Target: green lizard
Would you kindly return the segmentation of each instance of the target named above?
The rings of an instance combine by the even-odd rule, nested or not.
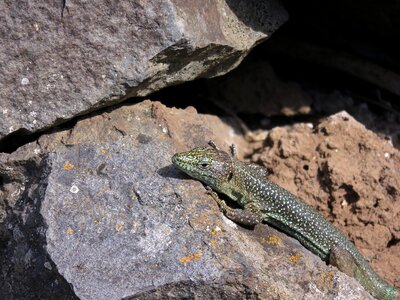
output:
[[[210,193],[227,217],[238,223],[252,226],[264,221],[276,227],[299,240],[304,246],[324,260],[337,267],[343,272],[353,277],[372,295],[377,299],[388,300],[395,299],[397,290],[382,279],[376,274],[351,241],[343,234],[311,207],[283,188],[266,179],[267,170],[261,166],[242,162],[236,158],[235,148],[232,144],[230,154],[218,149],[214,143],[210,140],[210,147],[195,148],[190,151],[175,154],[172,159],[173,164],[182,171],[206,184]],[[227,206],[212,189],[218,192],[225,194],[245,209],[234,209]]]

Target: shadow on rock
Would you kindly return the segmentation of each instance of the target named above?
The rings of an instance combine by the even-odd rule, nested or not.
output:
[[[0,225],[1,240],[0,255],[1,272],[0,289],[0,299],[61,299],[77,299],[71,287],[59,273],[55,265],[47,253],[45,233],[47,228],[40,212],[41,204],[47,185],[47,176],[51,169],[46,158],[39,163],[34,160],[19,162],[23,164],[23,168],[14,168],[24,172],[21,174],[16,172],[14,177],[4,179],[4,184],[11,180],[16,181],[25,177],[30,178],[23,187],[14,192],[22,192],[14,208],[7,210],[6,221]]]

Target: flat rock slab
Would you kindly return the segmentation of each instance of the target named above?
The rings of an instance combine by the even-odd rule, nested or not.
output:
[[[287,20],[287,14],[277,0],[242,1],[238,0],[210,1],[153,0],[145,1],[110,1],[102,0],[90,3],[67,0],[62,18],[62,1],[23,1],[3,1],[0,10],[0,31],[1,35],[0,56],[0,140],[11,134],[26,134],[54,126],[74,117],[123,100],[133,96],[143,96],[167,86],[203,77],[211,77],[223,74],[235,67],[257,43],[266,38]]]
[[[244,299],[372,299],[355,280],[327,265],[293,239],[263,224],[251,229],[238,226],[224,217],[201,183],[191,179],[174,168],[170,161],[173,154],[195,144],[203,146],[210,137],[223,146],[222,140],[233,142],[236,138],[230,127],[213,116],[199,115],[191,108],[184,110],[170,109],[158,103],[147,101],[136,105],[123,106],[111,112],[80,121],[74,128],[44,136],[36,143],[29,144],[12,154],[0,156],[0,172],[3,185],[0,195],[0,210],[5,207],[0,224],[0,254],[1,264],[0,297],[6,299],[14,298],[115,299]]]

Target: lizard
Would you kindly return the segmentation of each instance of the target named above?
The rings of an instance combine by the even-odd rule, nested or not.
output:
[[[379,300],[395,300],[397,293],[397,289],[389,284],[376,274],[367,261],[360,253],[356,247],[345,235],[329,222],[318,212],[293,194],[266,178],[267,169],[259,165],[240,161],[236,156],[236,148],[232,145],[229,153],[219,149],[211,140],[208,147],[198,147],[186,152],[176,153],[172,158],[173,165],[190,176],[204,183],[207,187],[208,192],[215,200],[224,214],[233,221],[246,226],[254,226],[262,222],[272,225],[287,234],[295,238],[304,246],[323,260],[336,267],[341,271],[354,278],[374,297]],[[226,204],[224,200],[220,199],[217,192],[226,195],[232,200],[238,203],[241,208],[232,208]]]

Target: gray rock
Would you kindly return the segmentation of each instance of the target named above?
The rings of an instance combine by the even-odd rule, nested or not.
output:
[[[3,2],[0,12],[0,31],[1,35],[0,60],[0,140],[11,134],[26,134],[51,127],[74,117],[123,100],[133,96],[143,96],[167,86],[202,77],[212,77],[226,73],[237,65],[255,44],[266,38],[287,20],[287,14],[277,0],[182,1],[176,0],[126,1],[97,1],[93,4],[66,0],[66,8],[61,18],[61,1],[37,1],[33,3],[25,1]]]
[[[158,103],[148,101],[135,105],[121,107],[109,113],[80,121],[74,128],[42,137],[38,142],[27,145],[12,154],[0,156],[0,174],[3,182],[0,194],[0,202],[5,211],[0,224],[0,298],[91,299],[274,299],[372,299],[357,282],[324,263],[294,240],[264,224],[252,229],[243,228],[226,219],[200,183],[187,177],[172,167],[170,161],[172,154],[184,149],[183,145],[202,144],[209,138],[213,138],[219,143],[232,139],[228,126],[215,117],[199,115],[192,109],[180,110],[167,108]]]

